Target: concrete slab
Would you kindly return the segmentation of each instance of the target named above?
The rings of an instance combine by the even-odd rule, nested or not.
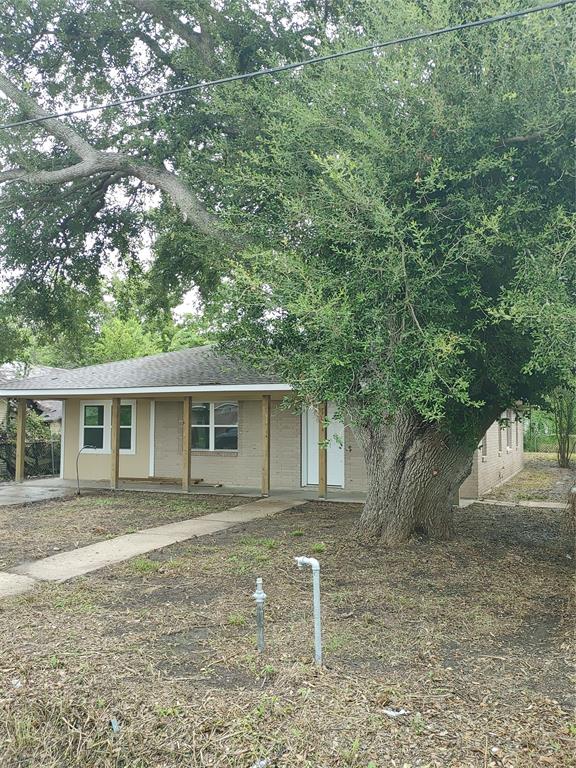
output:
[[[42,581],[64,581],[137,556],[195,537],[207,535],[232,527],[239,523],[254,520],[280,512],[305,502],[286,499],[263,499],[233,508],[221,513],[215,513],[196,518],[146,529],[132,534],[128,534],[74,550],[61,552],[38,561],[22,564],[12,569],[4,576],[25,577],[30,581],[34,579]]]
[[[0,506],[9,506],[18,505],[60,498],[71,495],[71,489],[64,486],[54,486],[34,485],[27,483],[15,484],[17,483],[4,483],[0,485]]]
[[[206,520],[228,522],[235,524],[246,522],[257,519],[261,519],[295,507],[303,505],[307,501],[300,499],[265,498],[254,502],[241,505],[219,512],[207,514],[201,519]]]
[[[27,592],[33,589],[36,584],[34,580],[26,576],[9,573],[0,572],[0,598],[13,596]]]

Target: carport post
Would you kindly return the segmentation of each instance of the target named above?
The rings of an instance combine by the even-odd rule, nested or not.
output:
[[[191,448],[191,397],[188,396],[183,399],[182,444],[182,491],[188,494],[190,486],[190,470]]]
[[[26,398],[19,398],[18,403],[16,425],[16,448],[15,479],[16,482],[23,482],[25,473],[25,437],[26,415]]]
[[[262,464],[261,495],[264,497],[268,497],[270,493],[270,432],[271,410],[271,395],[262,395],[262,452]]]
[[[119,469],[120,447],[120,398],[113,398],[111,412],[111,471],[110,484],[111,490],[117,490],[119,485]]]
[[[326,424],[327,414],[327,403],[322,401],[318,406],[319,462],[319,484],[318,495],[320,499],[327,499],[327,449],[326,445],[327,437],[327,428]]]

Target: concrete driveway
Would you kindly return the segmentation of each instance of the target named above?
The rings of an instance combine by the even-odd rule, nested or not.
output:
[[[74,488],[69,485],[63,484],[59,478],[47,478],[43,479],[28,480],[22,483],[6,482],[8,483],[0,483],[0,507],[49,500],[70,495],[74,493]]]

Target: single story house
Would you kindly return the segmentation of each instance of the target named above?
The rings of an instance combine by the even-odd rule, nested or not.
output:
[[[121,480],[179,484],[186,493],[192,485],[220,485],[234,488],[259,489],[263,496],[273,490],[311,489],[322,498],[341,489],[361,494],[367,489],[363,456],[349,426],[329,419],[335,410],[329,402],[297,412],[284,403],[291,387],[274,377],[255,372],[216,355],[209,345],[130,360],[59,371],[0,384],[0,397],[18,398],[19,448],[17,480],[24,479],[22,424],[26,398],[62,401],[62,449],[61,478],[74,481],[77,469],[81,481],[106,481],[115,490]],[[514,474],[522,465],[522,431],[517,422],[504,430],[495,423],[479,451],[472,476],[463,485],[463,491],[473,497]]]

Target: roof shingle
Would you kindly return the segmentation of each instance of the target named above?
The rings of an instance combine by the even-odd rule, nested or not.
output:
[[[282,383],[275,377],[259,373],[215,353],[210,345],[150,356],[72,369],[56,370],[48,374],[0,384],[0,394],[16,394],[20,391],[40,393],[58,393],[70,390],[100,390],[103,394],[107,391],[149,388],[186,388],[200,386],[224,386],[261,385],[264,390],[267,386]]]

